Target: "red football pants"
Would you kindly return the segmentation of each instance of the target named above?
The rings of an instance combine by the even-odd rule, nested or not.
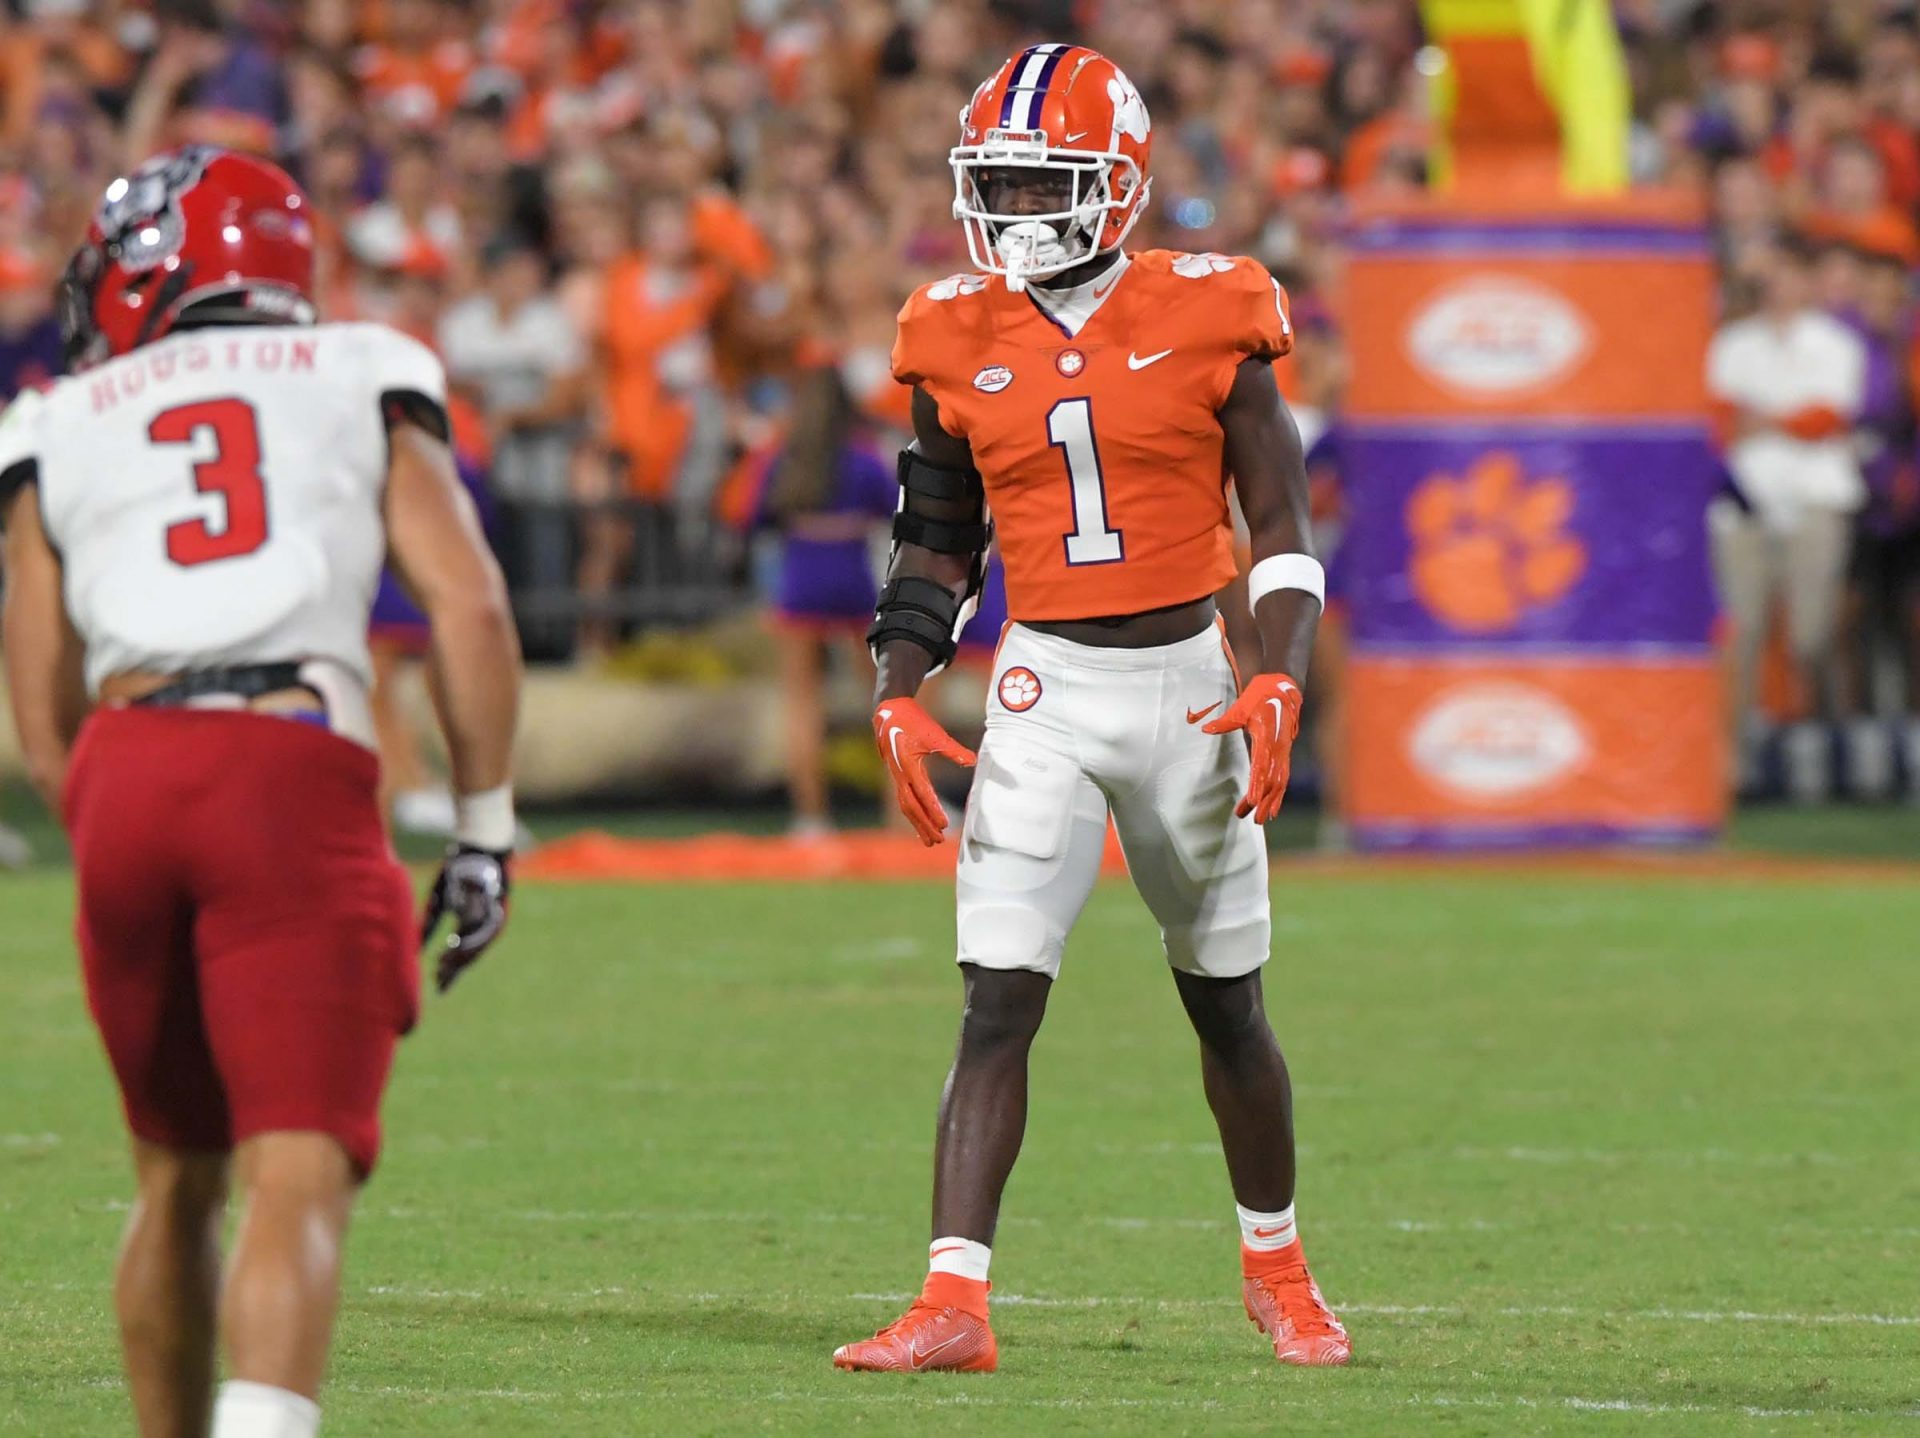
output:
[[[106,709],[88,719],[76,747],[63,802],[79,879],[77,927],[89,1004],[119,1083],[128,1124],[135,1136],[170,1147],[221,1151],[262,1132],[317,1131],[335,1136],[363,1176],[372,1170],[380,1148],[379,1106],[397,1040],[418,1017],[417,916],[407,876],[392,853],[377,804],[377,758],[359,746],[311,724],[257,713],[176,709]]]

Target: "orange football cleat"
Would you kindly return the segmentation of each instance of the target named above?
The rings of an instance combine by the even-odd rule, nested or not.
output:
[[[886,1372],[948,1371],[986,1373],[997,1369],[997,1343],[986,1318],[957,1307],[940,1306],[919,1297],[901,1318],[877,1333],[874,1338],[842,1346],[832,1355],[835,1367],[851,1371]]]
[[[1275,1356],[1282,1363],[1304,1366],[1340,1366],[1351,1362],[1351,1341],[1342,1325],[1328,1307],[1307,1268],[1297,1243],[1277,1255],[1280,1261],[1269,1266],[1266,1261],[1275,1256],[1263,1254],[1261,1270],[1244,1277],[1243,1300],[1249,1318],[1273,1341]]]

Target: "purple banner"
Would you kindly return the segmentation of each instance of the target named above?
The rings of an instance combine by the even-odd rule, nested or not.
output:
[[[1715,613],[1703,511],[1720,480],[1704,433],[1666,427],[1635,434],[1630,427],[1476,426],[1457,433],[1442,425],[1354,425],[1345,426],[1338,443],[1349,517],[1335,567],[1339,594],[1350,610],[1355,647],[1414,646],[1423,649],[1708,645]]]

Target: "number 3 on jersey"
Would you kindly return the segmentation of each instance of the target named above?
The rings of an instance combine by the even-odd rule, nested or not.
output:
[[[1090,399],[1078,398],[1059,401],[1048,413],[1047,426],[1050,445],[1063,451],[1070,482],[1074,528],[1064,538],[1067,564],[1076,566],[1114,563],[1124,559],[1123,532],[1109,527],[1103,476],[1092,427]]]
[[[193,463],[194,484],[201,494],[217,494],[225,501],[225,522],[216,530],[204,517],[179,521],[166,530],[166,552],[173,564],[188,567],[249,554],[260,548],[269,536],[267,502],[260,466],[262,457],[257,417],[251,405],[237,398],[222,398],[176,406],[158,415],[149,425],[149,439],[156,444],[204,446],[204,435],[211,435],[212,454]]]

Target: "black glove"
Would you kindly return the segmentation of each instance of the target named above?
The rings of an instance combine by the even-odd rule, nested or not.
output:
[[[501,933],[508,918],[511,855],[458,844],[450,849],[428,895],[421,939],[423,948],[429,944],[443,916],[452,915],[453,929],[444,942],[436,969],[437,990],[444,994],[466,968],[476,962]]]

